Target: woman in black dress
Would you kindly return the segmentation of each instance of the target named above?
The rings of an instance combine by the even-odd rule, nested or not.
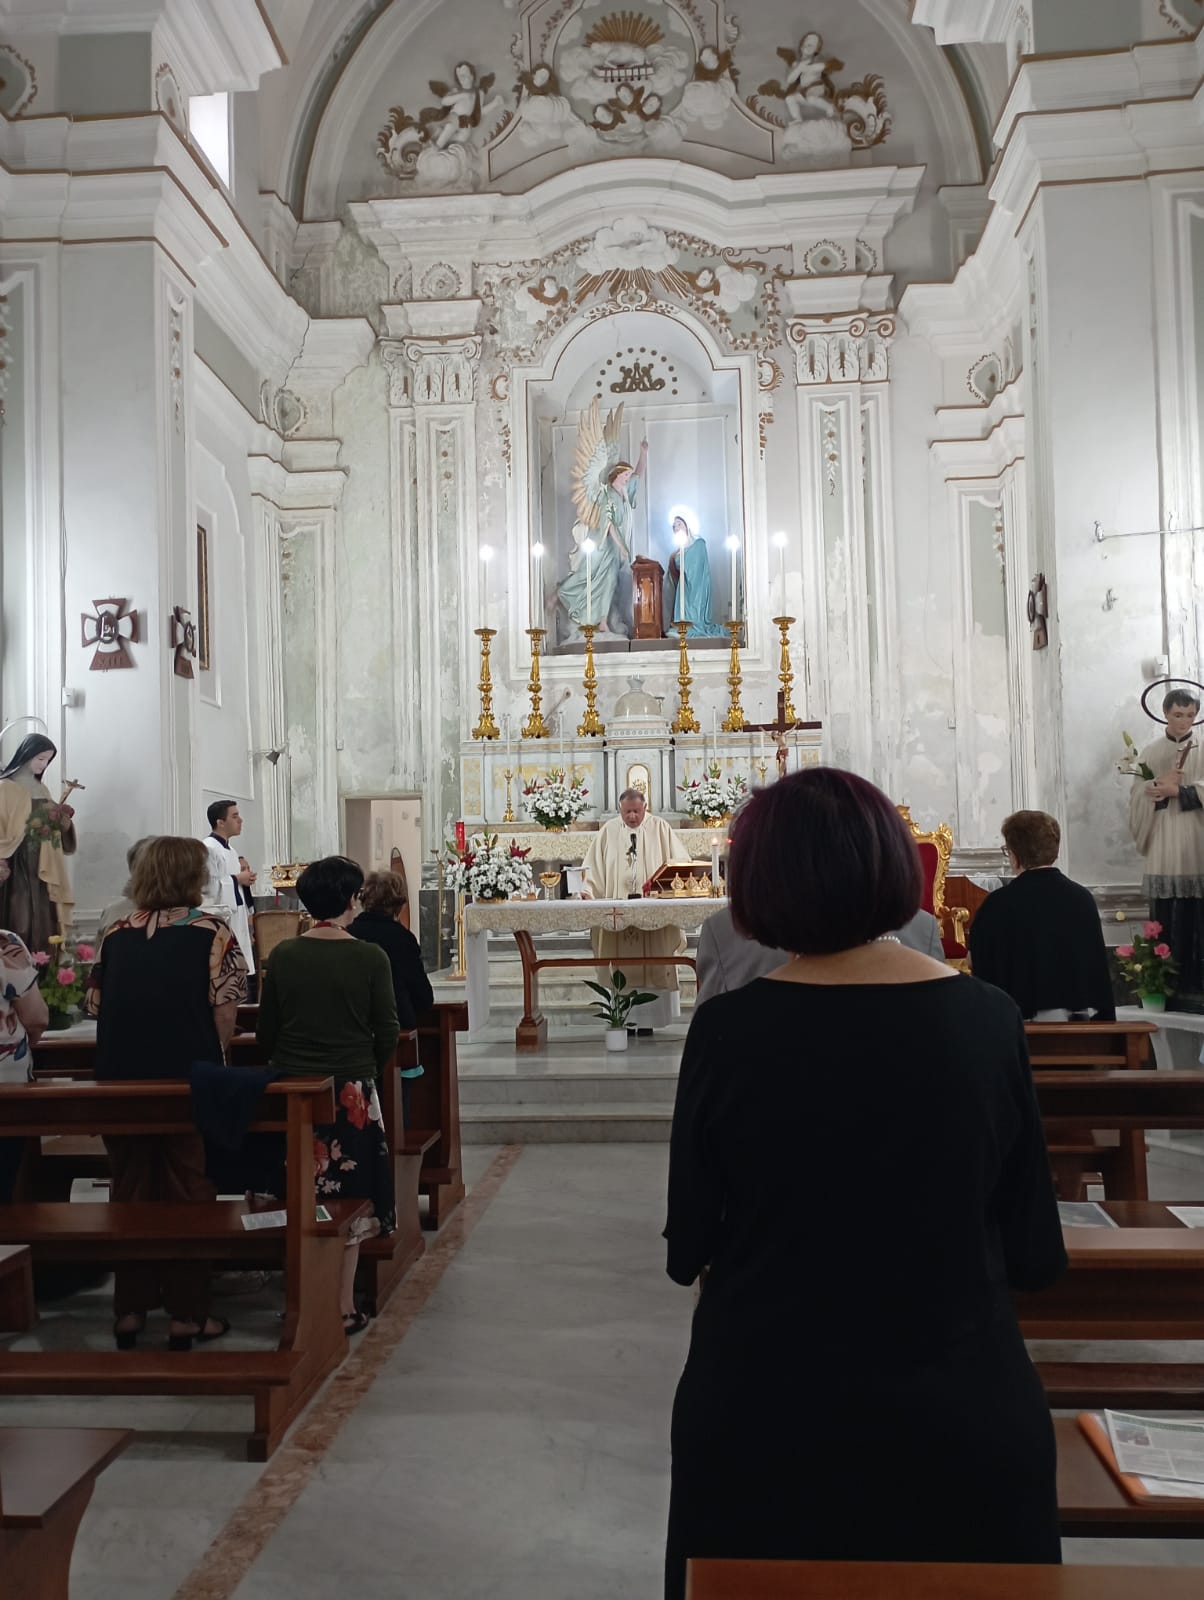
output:
[[[404,876],[394,871],[373,871],[365,879],[360,901],[362,908],[348,930],[353,937],[378,945],[389,959],[399,1027],[403,1034],[416,1030],[418,1014],[434,1005],[433,990],[425,970],[417,937],[399,919],[409,900]],[[410,1080],[424,1075],[421,1065],[401,1068],[403,1119],[408,1126],[410,1111]]]
[[[669,1276],[685,1286],[704,1279],[672,1422],[673,1467],[665,1594],[681,1600],[689,1557],[1058,1563],[1054,1433],[1045,1397],[1020,1337],[1008,1289],[1038,1289],[1055,1281],[1067,1264],[1021,1021],[1008,997],[899,944],[891,935],[917,911],[922,876],[915,847],[890,800],[861,778],[831,769],[810,769],[756,793],[734,824],[729,880],[736,925],[762,944],[799,952],[774,974],[706,1002],[695,1016],[684,1052],[672,1133],[667,1229]]]

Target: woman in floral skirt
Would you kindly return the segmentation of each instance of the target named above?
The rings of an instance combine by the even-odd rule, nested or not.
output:
[[[348,1333],[361,1331],[369,1319],[354,1306],[354,1282],[360,1240],[367,1235],[394,1231],[395,1211],[392,1165],[376,1085],[378,1074],[391,1063],[400,1033],[389,961],[382,949],[351,936],[347,929],[358,913],[364,874],[354,860],[335,856],[311,864],[296,883],[299,900],[316,922],[306,934],[277,946],[265,971],[256,1037],[268,1054],[272,1068],[289,1077],[334,1077],[336,1089],[336,1122],[315,1129],[315,1182],[319,1199],[369,1199],[375,1215],[354,1229],[344,1265],[340,1304]]]

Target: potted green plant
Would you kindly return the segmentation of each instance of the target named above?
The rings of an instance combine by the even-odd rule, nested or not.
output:
[[[39,970],[38,985],[47,1004],[49,1016],[48,1028],[59,1031],[71,1026],[76,1019],[84,999],[89,971],[95,956],[95,950],[89,943],[75,941],[60,935],[52,935],[48,941],[51,948],[49,952],[33,952],[32,961]]]
[[[656,995],[628,988],[625,973],[615,970],[610,987],[587,979],[587,987],[596,992],[601,999],[591,1003],[590,1008],[606,1025],[606,1046],[608,1051],[625,1051],[628,1043],[627,1028],[628,1016],[634,1007],[653,1001]]]
[[[1122,974],[1137,993],[1143,1009],[1164,1012],[1168,993],[1172,992],[1174,980],[1178,970],[1169,945],[1162,940],[1162,925],[1154,920],[1144,923],[1142,935],[1135,936],[1132,944],[1116,946],[1117,964]]]

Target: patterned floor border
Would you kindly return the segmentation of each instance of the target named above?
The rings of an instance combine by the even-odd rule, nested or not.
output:
[[[209,1547],[195,1571],[178,1588],[172,1600],[230,1600],[317,1471],[333,1441],[360,1404],[434,1292],[448,1268],[498,1194],[522,1153],[522,1145],[504,1146],[408,1275],[381,1314],[360,1338],[351,1355],[323,1391],[320,1406],[311,1407]]]

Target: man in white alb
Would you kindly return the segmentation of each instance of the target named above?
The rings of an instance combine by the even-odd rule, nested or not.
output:
[[[648,814],[643,793],[631,788],[619,797],[619,816],[605,823],[591,841],[583,865],[583,897],[619,900],[642,897],[643,885],[668,861],[688,862],[690,853],[680,835],[663,820]],[[673,964],[624,967],[624,962],[640,958],[671,957],[684,945],[681,929],[673,927],[652,930],[592,931],[594,954],[612,960],[615,968],[623,970],[631,985],[656,995],[656,1000],[636,1009],[631,1015],[642,1033],[667,1024],[680,1014],[677,969]]]
[[[243,822],[235,800],[219,800],[209,806],[207,816],[212,832],[203,842],[209,855],[209,870],[204,902],[206,909],[220,911],[228,920],[246,961],[249,974],[255,975],[254,949],[250,921],[254,908],[252,889],[256,875],[243,861],[230,841],[242,833]]]

